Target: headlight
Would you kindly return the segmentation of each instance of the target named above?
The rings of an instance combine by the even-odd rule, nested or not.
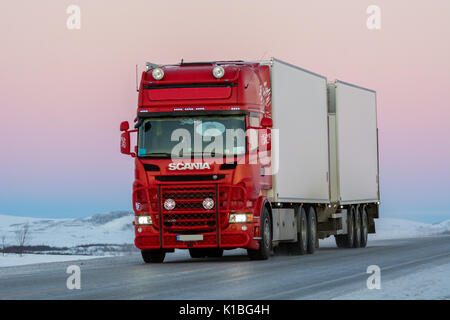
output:
[[[164,203],[164,208],[169,211],[174,209],[176,205],[175,201],[172,199],[166,199]]]
[[[248,223],[252,222],[253,218],[253,214],[245,213],[237,213],[235,214],[230,214],[229,219],[229,223]]]
[[[155,68],[154,70],[153,68],[152,75],[155,80],[161,80],[164,76],[164,71],[160,68]]]
[[[136,219],[136,224],[139,225],[151,225],[152,223],[152,221],[151,216],[137,216]]]
[[[206,198],[205,200],[204,198],[203,204],[202,202],[204,208],[207,210],[211,210],[214,206],[214,200],[210,198]]]
[[[223,77],[225,72],[224,68],[220,66],[216,66],[215,68],[214,66],[213,72],[213,76],[218,79],[219,79]]]

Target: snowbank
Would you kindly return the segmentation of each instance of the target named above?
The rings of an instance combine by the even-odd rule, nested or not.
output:
[[[429,268],[400,277],[394,280],[386,281],[381,280],[381,289],[366,289],[358,291],[338,297],[334,299],[368,300],[367,299],[387,300],[399,299],[426,299],[435,300],[450,299],[450,263],[438,266]]]
[[[78,260],[83,260],[87,259],[98,258],[97,256],[75,255],[56,255],[34,254],[25,254],[21,256],[17,254],[7,254],[4,256],[0,255],[0,267],[18,266],[23,265],[44,263],[55,262],[69,261]]]

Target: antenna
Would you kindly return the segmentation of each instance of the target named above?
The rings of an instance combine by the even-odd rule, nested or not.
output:
[[[262,61],[267,54],[268,53],[266,49],[263,54],[259,60],[260,61]]]
[[[138,64],[136,64],[136,91],[139,92],[138,81]]]

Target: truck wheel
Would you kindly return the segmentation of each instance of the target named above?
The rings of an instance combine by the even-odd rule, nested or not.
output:
[[[269,213],[266,207],[263,207],[261,214],[261,239],[259,245],[259,249],[256,250],[252,249],[247,249],[248,255],[251,260],[265,260],[269,258],[272,251],[272,225]]]
[[[193,258],[205,258],[207,255],[207,249],[203,248],[191,248],[193,249],[189,249],[189,253],[192,259]]]
[[[289,252],[295,255],[303,255],[307,252],[308,234],[307,219],[305,210],[302,206],[298,210],[297,221],[298,227],[297,238],[297,242],[293,243],[289,243],[288,246]]]
[[[207,249],[206,256],[209,257],[218,258],[223,256],[223,254],[224,250],[222,249],[214,248],[210,248],[212,249]]]
[[[143,259],[145,263],[162,263],[164,260],[166,253],[164,250],[141,250],[141,254]]]
[[[347,241],[346,236],[342,235],[335,235],[335,241],[338,248],[347,248]]]
[[[315,252],[317,236],[317,223],[315,211],[313,207],[312,206],[308,208],[307,221],[308,230],[307,235],[307,253],[312,254]]]
[[[357,207],[354,212],[354,242],[353,247],[356,248],[360,248],[361,244],[361,221],[360,208]]]
[[[351,248],[353,247],[354,237],[354,208],[355,207],[351,206],[347,209],[347,229],[348,233],[344,235],[335,235],[335,239],[336,243],[339,248]]]
[[[365,248],[367,244],[368,238],[368,218],[367,214],[366,209],[364,206],[361,211],[361,248]]]

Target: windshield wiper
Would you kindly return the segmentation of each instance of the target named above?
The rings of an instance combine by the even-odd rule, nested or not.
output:
[[[192,153],[187,153],[182,156],[181,158],[197,157],[210,157],[208,156],[215,157],[223,157],[227,156],[222,153],[208,152],[209,153],[199,152],[190,152]],[[163,152],[161,153],[149,153],[139,157],[142,158],[160,158],[162,157],[167,158],[171,158],[173,154],[169,153],[165,153]],[[233,157],[237,155],[228,155],[229,157]],[[175,154],[175,158],[180,158],[176,156]]]
[[[192,152],[191,155],[192,157],[196,156],[200,156],[204,157],[205,156],[220,157],[224,157],[224,154],[220,153],[210,152],[207,153],[203,152]]]
[[[171,153],[167,153],[161,152],[163,153],[153,153],[147,154],[143,156],[141,156],[142,158],[151,157],[149,158],[156,157],[171,157]]]

